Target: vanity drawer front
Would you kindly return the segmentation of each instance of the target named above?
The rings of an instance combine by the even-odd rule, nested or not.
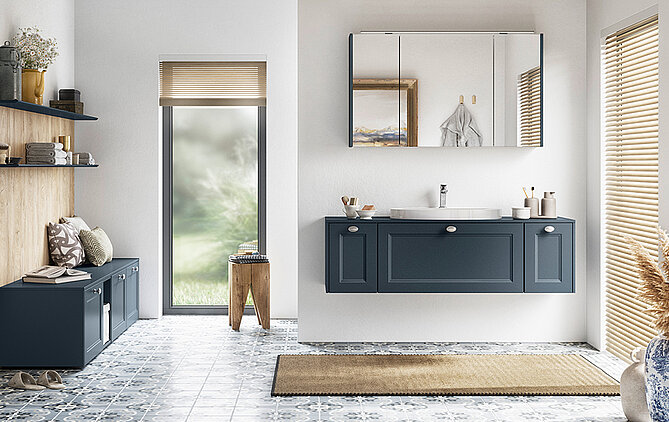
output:
[[[574,236],[573,231],[574,225],[570,223],[526,223],[525,228],[525,280],[524,291],[532,293],[572,293],[574,289]]]
[[[326,286],[327,292],[351,293],[356,292],[377,292],[377,225],[372,223],[357,224],[354,220],[350,223],[326,224],[327,233],[326,260]]]
[[[453,292],[471,293],[490,292],[523,292],[523,223],[494,224],[488,223],[476,223],[440,222],[438,223],[415,223],[379,224],[379,292],[422,292],[426,293]]]

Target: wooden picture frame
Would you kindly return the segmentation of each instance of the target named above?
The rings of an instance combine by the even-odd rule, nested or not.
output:
[[[406,91],[406,118],[407,126],[406,145],[403,145],[400,140],[396,146],[418,147],[418,98],[417,79],[353,79],[352,84],[352,91],[395,91],[399,90]],[[356,145],[354,140],[353,145]]]

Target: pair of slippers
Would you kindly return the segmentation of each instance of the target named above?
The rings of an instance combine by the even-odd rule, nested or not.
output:
[[[65,387],[62,382],[62,378],[56,371],[50,370],[46,370],[39,376],[37,380],[29,374],[21,371],[15,374],[9,382],[8,385],[13,388],[27,390],[32,390],[34,391],[43,390],[47,388],[52,389],[64,389]]]

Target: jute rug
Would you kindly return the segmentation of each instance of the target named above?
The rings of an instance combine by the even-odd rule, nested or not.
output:
[[[552,354],[548,355],[278,355],[272,391],[272,396],[315,395],[331,395],[335,396],[366,395],[619,395],[619,383],[581,356]]]

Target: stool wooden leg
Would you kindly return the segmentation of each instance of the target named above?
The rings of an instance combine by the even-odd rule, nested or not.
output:
[[[259,263],[257,264],[252,264],[252,278],[251,291],[254,303],[255,311],[261,325],[264,329],[270,329],[270,270],[269,263]]]
[[[248,295],[252,277],[251,265],[245,264],[234,264],[232,270],[232,274],[230,288],[230,294],[229,313],[231,320],[233,330],[239,331],[239,329],[245,305]]]

